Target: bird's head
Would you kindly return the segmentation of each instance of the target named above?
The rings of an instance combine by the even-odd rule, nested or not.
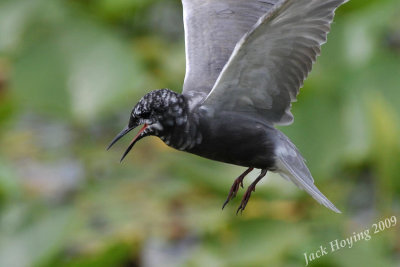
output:
[[[119,140],[128,133],[140,125],[142,125],[142,127],[132,141],[120,160],[122,161],[132,148],[136,142],[145,137],[153,135],[156,136],[161,137],[177,125],[182,125],[187,119],[186,114],[184,114],[185,104],[182,95],[176,93],[168,89],[159,89],[151,92],[145,95],[135,106],[132,110],[129,121],[128,126],[126,127],[113,139],[108,148],[109,149]]]

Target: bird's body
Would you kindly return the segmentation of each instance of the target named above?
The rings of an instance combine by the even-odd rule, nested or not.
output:
[[[153,91],[144,96],[133,109],[129,124],[113,141],[110,147],[123,136],[139,125],[144,125],[132,142],[123,157],[123,159],[136,142],[145,136],[154,135],[159,137],[168,145],[174,148],[210,159],[249,168],[235,180],[225,204],[235,196],[245,176],[255,168],[261,169],[261,173],[249,187],[238,210],[243,211],[256,185],[268,171],[274,171],[306,191],[319,202],[336,212],[340,212],[317,188],[303,158],[292,142],[281,132],[273,126],[277,124],[285,125],[291,123],[293,119],[290,108],[320,51],[320,47],[326,40],[334,14],[335,9],[347,0],[251,0],[243,1],[231,0],[183,0],[186,40],[187,70],[182,95],[167,89]]]
[[[205,111],[198,110],[194,111],[198,114],[198,129],[200,138],[196,141],[199,141],[192,147],[185,149],[185,151],[207,158],[218,161],[246,167],[252,167],[262,169],[268,169],[274,166],[273,151],[274,153],[274,138],[276,129],[252,118],[240,113],[228,112],[223,112],[216,114],[209,114]]]

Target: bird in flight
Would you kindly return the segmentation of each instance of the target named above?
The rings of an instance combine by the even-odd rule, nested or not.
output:
[[[121,131],[110,144],[109,148],[125,135],[140,125],[142,126],[123,155],[121,162],[137,142],[147,136],[156,136],[173,148],[201,156],[213,160],[246,167],[246,171],[235,180],[223,208],[236,195],[243,183],[245,176],[255,169],[260,169],[261,173],[247,189],[236,212],[244,210],[256,185],[269,171],[278,173],[284,178],[310,194],[315,200],[335,212],[341,213],[316,187],[312,176],[297,148],[275,125],[287,125],[292,123],[291,104],[296,98],[321,49],[321,45],[325,43],[334,17],[335,10],[348,0],[182,0],[185,33],[186,53],[186,74],[181,95],[166,88],[149,92],[136,104],[131,112],[128,126]]]

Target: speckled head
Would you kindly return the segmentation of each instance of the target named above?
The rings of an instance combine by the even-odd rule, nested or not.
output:
[[[139,125],[144,125],[132,141],[130,145],[124,154],[121,160],[122,161],[132,148],[136,142],[144,137],[152,135],[162,137],[170,131],[172,131],[175,126],[181,126],[186,122],[187,118],[186,111],[185,113],[186,105],[183,96],[168,89],[159,89],[151,92],[145,95],[135,106],[132,110],[128,126],[119,133],[114,139],[109,146],[108,149],[124,136]]]
[[[133,109],[131,114],[130,123],[129,121],[130,126],[135,126],[135,124],[146,124],[154,127],[149,127],[155,129],[155,131],[161,127],[165,127],[172,126],[176,123],[177,119],[183,114],[183,110],[185,106],[184,100],[182,96],[168,89],[161,89],[150,92],[144,96],[142,98],[136,105]]]

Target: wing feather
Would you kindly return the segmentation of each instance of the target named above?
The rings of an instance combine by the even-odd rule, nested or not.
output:
[[[334,15],[335,9],[348,0],[279,0],[268,13],[262,16],[251,30],[239,41],[228,62],[225,66],[211,91],[203,103],[204,106],[218,110],[230,110],[249,113],[263,119],[272,124],[289,124],[294,120],[290,110],[291,104],[296,98],[317,57],[320,53],[320,48],[326,41]]]
[[[183,89],[183,94],[191,96],[200,95],[200,99],[203,100],[211,90],[220,73],[231,55],[238,41],[251,29],[261,16],[268,12],[278,0],[182,0],[184,17],[186,53],[186,74]]]

